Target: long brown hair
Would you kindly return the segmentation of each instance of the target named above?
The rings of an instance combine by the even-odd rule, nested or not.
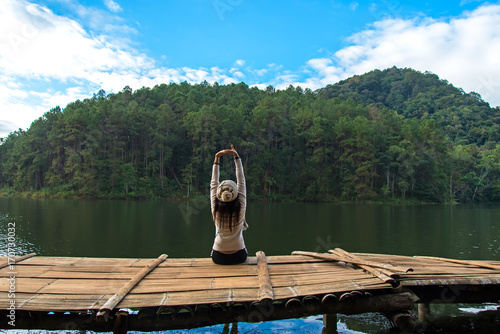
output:
[[[241,207],[241,204],[239,200],[239,194],[233,201],[227,202],[223,202],[216,198],[214,209],[212,216],[213,220],[217,223],[215,220],[216,218],[216,213],[219,213],[220,223],[220,229],[221,229],[227,226],[232,233],[233,228],[239,224],[239,219]]]

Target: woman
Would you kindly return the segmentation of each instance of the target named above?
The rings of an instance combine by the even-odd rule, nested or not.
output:
[[[212,250],[211,257],[214,263],[219,264],[238,264],[246,261],[247,257],[247,252],[242,233],[248,226],[245,219],[246,205],[246,188],[245,181],[241,159],[232,144],[230,149],[219,151],[215,156],[211,181],[210,186],[211,206],[212,216],[216,229],[216,234]],[[234,156],[237,183],[231,180],[226,180],[219,183],[219,161],[221,155],[230,154]]]

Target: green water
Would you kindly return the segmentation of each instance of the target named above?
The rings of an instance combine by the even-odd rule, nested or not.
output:
[[[290,254],[293,250],[326,251],[331,248],[339,247],[352,252],[362,252],[449,257],[461,259],[500,260],[500,203],[473,205],[358,205],[250,202],[247,211],[248,230],[244,234],[249,254],[254,255],[256,251],[262,250],[268,255],[279,255]],[[47,256],[128,257],[155,258],[164,252],[172,258],[209,256],[215,231],[211,221],[209,203],[204,200],[185,202],[157,201],[115,201],[0,198],[0,231],[2,238],[0,253],[5,255],[6,247],[5,237],[8,222],[15,222],[18,254],[34,252]],[[355,326],[351,317],[339,324],[339,332],[352,333],[368,333],[367,328],[355,329],[359,324],[366,322],[372,326],[379,326],[372,316],[359,316]],[[293,330],[305,326],[314,332],[321,327],[319,318],[311,318],[303,325],[304,319],[290,320],[286,322],[274,322]]]

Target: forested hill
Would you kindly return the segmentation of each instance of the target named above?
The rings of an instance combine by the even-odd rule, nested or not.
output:
[[[56,107],[34,122],[28,130],[15,132],[3,139],[0,148],[0,181],[4,193],[27,193],[39,196],[122,198],[190,197],[197,193],[207,194],[214,153],[233,144],[243,158],[249,197],[305,200],[312,201],[413,199],[434,202],[500,200],[500,111],[489,107],[476,93],[468,94],[433,75],[408,69],[391,68],[383,71],[378,70],[328,86],[315,92],[291,87],[285,90],[251,88],[243,83],[230,85],[173,83],[133,91],[127,86],[120,93],[106,95],[102,90],[92,98],[68,104],[64,109]],[[222,159],[221,178],[234,177],[232,159]]]
[[[330,85],[318,91],[319,95],[325,98],[353,99],[356,103],[365,104],[372,104],[394,110],[406,118],[429,119],[434,119],[441,125],[450,139],[457,143],[482,145],[489,141],[499,141],[500,135],[498,124],[500,124],[498,108],[492,109],[476,92],[467,93],[444,80],[439,79],[437,75],[427,72],[423,74],[411,69],[401,69],[394,67],[383,71],[375,70],[360,76],[355,76],[334,85]]]

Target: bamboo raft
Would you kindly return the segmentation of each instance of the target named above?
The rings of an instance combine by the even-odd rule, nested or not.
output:
[[[318,253],[297,251],[287,256],[267,256],[260,251],[243,264],[230,266],[215,265],[210,258],[172,259],[163,254],[156,259],[57,257],[43,257],[32,254],[16,259],[14,267],[7,257],[0,257],[0,308],[7,316],[9,306],[15,302],[17,328],[59,329],[63,328],[84,329],[123,332],[123,322],[131,330],[153,330],[190,328],[237,321],[252,322],[266,320],[293,318],[316,314],[379,312],[394,315],[401,315],[418,303],[500,302],[500,261],[465,261],[441,258],[351,253],[338,248],[325,253]],[[11,294],[15,287],[15,299]]]

